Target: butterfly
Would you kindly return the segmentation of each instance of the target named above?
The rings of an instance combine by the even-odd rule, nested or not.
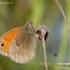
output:
[[[35,31],[35,30],[31,22],[26,23],[23,27],[18,27],[11,30],[7,32],[0,37],[0,54],[8,57],[14,61],[18,63],[26,63],[30,61],[31,59],[35,57],[35,52],[36,44]]]

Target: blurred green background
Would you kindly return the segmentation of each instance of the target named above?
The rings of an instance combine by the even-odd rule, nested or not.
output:
[[[28,20],[32,21],[35,28],[38,24],[41,24],[46,25],[49,31],[49,36],[46,42],[47,57],[48,61],[48,66],[49,70],[70,70],[70,67],[65,65],[64,66],[60,65],[56,65],[59,63],[70,63],[70,48],[69,48],[70,46],[68,40],[68,35],[64,19],[63,18],[62,14],[54,0],[0,0],[0,36],[9,30],[16,27],[23,26],[26,22]],[[43,51],[42,44],[41,42],[37,42],[36,55],[36,56],[31,62],[24,64],[19,64],[14,62],[7,57],[1,56],[0,54],[0,70],[45,70],[43,55]],[[66,15],[67,19],[69,23],[70,26],[70,0],[59,0],[59,2],[61,5]],[[56,57],[53,56],[56,51],[57,55]]]

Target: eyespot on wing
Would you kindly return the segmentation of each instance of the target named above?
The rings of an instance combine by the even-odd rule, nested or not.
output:
[[[3,51],[8,53],[9,48],[11,43],[15,36],[19,33],[20,29],[21,28],[17,28],[13,29],[9,31],[0,37],[0,46],[1,46]],[[4,46],[3,47],[3,45],[4,45]]]

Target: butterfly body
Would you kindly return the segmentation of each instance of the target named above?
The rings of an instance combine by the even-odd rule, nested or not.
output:
[[[31,23],[27,24],[26,24],[22,27],[16,28],[11,30],[0,37],[0,54],[2,54],[2,55],[10,57],[12,60],[18,63],[26,63],[32,59],[35,55],[36,41],[35,34],[35,30],[32,25]]]

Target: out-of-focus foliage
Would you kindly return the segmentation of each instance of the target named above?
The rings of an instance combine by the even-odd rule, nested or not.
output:
[[[0,36],[9,30],[16,27],[23,26],[26,22],[30,20],[31,21],[33,22],[34,27],[35,27],[39,24],[41,24],[46,25],[49,31],[49,36],[46,42],[46,48],[47,52],[48,64],[49,70],[70,70],[70,68],[66,66],[60,66],[55,64],[62,63],[68,63],[70,62],[69,58],[70,60],[70,50],[69,45],[70,47],[68,40],[68,35],[66,27],[65,22],[62,15],[60,10],[59,9],[59,8],[55,2],[54,0],[0,0]],[[37,42],[36,55],[36,56],[31,62],[24,64],[19,64],[14,62],[7,57],[1,56],[0,54],[0,70],[45,70],[45,68],[43,58],[43,51],[42,44],[41,42]],[[58,0],[62,7],[66,15],[67,19],[69,23],[70,26],[70,0]],[[55,57],[52,55],[56,52],[57,53],[57,57]],[[9,4],[4,4],[7,3]],[[53,65],[54,64],[56,65]]]

